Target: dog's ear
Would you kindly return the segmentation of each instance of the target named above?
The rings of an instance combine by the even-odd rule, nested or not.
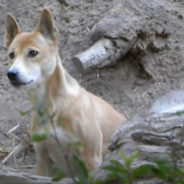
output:
[[[9,47],[9,46],[17,34],[19,34],[21,31],[20,27],[18,23],[14,17],[10,14],[8,14],[6,18],[6,29],[7,43],[7,47]]]
[[[37,31],[39,31],[46,39],[56,41],[57,37],[57,32],[54,22],[53,18],[49,10],[45,9],[44,9],[41,15],[38,26],[36,30]]]

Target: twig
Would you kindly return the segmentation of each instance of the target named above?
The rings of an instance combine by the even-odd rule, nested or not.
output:
[[[6,163],[11,157],[12,156],[15,154],[19,153],[20,152],[28,147],[28,144],[24,141],[22,142],[13,148],[13,150],[3,159],[2,164]]]
[[[6,149],[0,147],[0,156],[3,156],[8,155],[9,151],[10,150]]]
[[[62,180],[58,182],[53,182],[51,177],[46,177],[34,175],[32,175],[28,173],[21,173],[7,172],[9,173],[0,171],[0,183],[3,184],[73,184],[72,180],[68,178]]]
[[[35,168],[37,166],[35,165],[20,165],[19,168]]]
[[[8,135],[15,131],[15,130],[19,128],[20,125],[18,124],[13,127],[8,131]]]
[[[5,170],[11,172],[18,172],[19,170],[14,168],[8,167],[4,165],[3,164],[3,168],[2,166],[3,170]]]

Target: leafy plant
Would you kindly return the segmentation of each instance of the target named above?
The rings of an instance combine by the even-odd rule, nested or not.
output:
[[[104,169],[108,171],[109,171],[109,173],[106,179],[106,183],[108,181],[114,180],[123,182],[127,184],[129,184],[133,183],[134,180],[139,178],[144,175],[148,173],[152,170],[154,166],[150,164],[146,164],[138,167],[137,168],[133,168],[131,167],[134,160],[138,158],[139,154],[137,151],[128,157],[124,154],[121,151],[120,155],[122,159],[123,162],[122,163],[118,161],[112,160],[110,165],[105,167]]]
[[[113,181],[113,180],[122,182],[127,184],[131,184],[142,177],[149,173],[151,174],[153,178],[156,178],[161,180],[169,184],[184,184],[184,166],[182,167],[178,167],[176,163],[167,160],[159,159],[155,160],[152,164],[145,164],[135,168],[131,167],[135,159],[139,156],[138,152],[134,152],[133,154],[128,157],[122,153],[120,153],[123,162],[122,163],[118,161],[112,160],[110,165],[104,168],[105,170],[109,171],[109,173],[104,183],[106,182]]]
[[[174,163],[167,160],[161,159],[159,159],[155,161],[156,166],[152,169],[152,171],[154,174],[154,176],[168,183],[177,184],[184,184],[184,169],[179,167]]]

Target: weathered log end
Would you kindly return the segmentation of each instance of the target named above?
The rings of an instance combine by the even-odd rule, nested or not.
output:
[[[102,67],[111,63],[113,61],[109,60],[109,59],[112,54],[113,52],[114,54],[115,47],[114,49],[113,43],[111,40],[104,38],[99,40],[95,43],[88,49],[83,52],[78,54],[75,57],[74,55],[73,61],[76,67],[79,71],[79,72],[83,73],[97,67],[98,68]]]

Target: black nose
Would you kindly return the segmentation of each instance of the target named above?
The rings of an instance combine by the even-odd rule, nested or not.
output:
[[[16,81],[18,78],[18,71],[8,71],[7,75],[9,79],[9,80],[14,81]]]

